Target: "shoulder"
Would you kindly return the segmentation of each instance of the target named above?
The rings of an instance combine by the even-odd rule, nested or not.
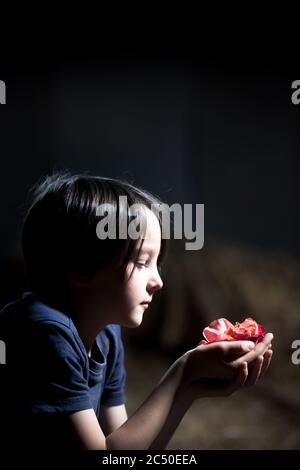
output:
[[[15,351],[25,346],[27,351],[49,354],[55,353],[62,356],[70,354],[77,354],[84,363],[87,361],[85,348],[71,319],[67,314],[63,312],[51,307],[43,302],[32,293],[25,293],[21,299],[5,306],[0,313],[0,321],[6,333],[5,335],[8,343]]]
[[[41,324],[47,322],[51,322],[61,324],[67,327],[70,327],[70,317],[64,313],[51,307],[43,302],[31,292],[25,292],[21,298],[4,306],[0,313],[0,320],[3,322],[9,323],[17,321],[30,324]]]

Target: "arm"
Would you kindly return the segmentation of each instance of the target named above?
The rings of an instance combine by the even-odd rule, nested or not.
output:
[[[152,443],[149,449],[164,449],[173,435],[185,414],[192,404],[194,400],[202,396],[227,396],[244,386],[249,386],[253,385],[257,382],[258,378],[263,376],[268,368],[272,357],[272,352],[270,343],[272,339],[272,335],[268,335],[262,343],[244,356],[246,342],[237,342],[235,347],[233,343],[225,343],[223,352],[227,361],[232,353],[242,357],[232,363],[237,366],[235,380],[222,380],[215,383],[213,379],[211,384],[209,380],[192,381],[191,386],[187,386],[188,378],[183,378],[176,393],[174,401],[166,420],[162,428],[157,436]],[[185,363],[190,361],[189,352],[185,356]],[[190,364],[184,364],[185,369],[188,370]],[[218,346],[215,345],[210,348],[218,350]],[[249,368],[245,365],[249,362]]]
[[[178,391],[177,393],[172,407],[165,423],[158,435],[154,440],[148,450],[155,450],[166,449],[167,445],[180,423],[185,414],[191,406],[192,402],[188,397]]]
[[[136,412],[119,428],[111,433],[105,438],[93,410],[85,410],[72,415],[75,433],[79,436],[82,446],[87,449],[108,449],[112,450],[123,449],[160,449],[165,447],[189,407],[196,398],[207,396],[225,396],[242,387],[247,379],[248,373],[247,361],[252,362],[257,359],[257,366],[253,367],[256,378],[260,375],[262,368],[262,357],[272,338],[267,337],[264,344],[258,345],[255,350],[245,355],[245,342],[219,343],[198,347],[186,353],[171,366],[153,391]],[[226,361],[227,356],[240,353],[240,359],[230,362]],[[212,370],[216,371],[212,375]]]
[[[127,413],[124,405],[118,406],[105,406],[101,408],[100,416],[98,420],[93,409],[88,409],[72,413],[68,418],[68,425],[67,429],[74,438],[77,444],[80,448],[94,450],[104,450],[107,448],[106,443],[106,435],[114,431],[122,425],[127,419]],[[99,426],[99,420],[101,424]]]
[[[71,433],[80,447],[87,450],[144,449],[149,448],[151,444],[162,428],[167,419],[173,403],[177,388],[180,382],[183,370],[183,363],[180,357],[170,368],[150,395],[132,417],[128,420],[118,429],[113,431],[106,438],[93,409],[84,410],[73,413],[67,417]],[[104,430],[108,430],[109,426],[114,426],[120,418],[115,416],[113,419],[104,420]],[[113,413],[109,411],[110,418]]]
[[[203,396],[229,395],[244,385],[248,376],[247,362],[241,360],[230,363],[222,360],[233,354],[240,356],[250,351],[247,346],[248,342],[239,341],[223,344],[216,344],[202,347],[189,351],[182,356],[171,366],[152,393],[130,419],[119,429],[107,438],[108,449],[164,449],[187,411],[195,399]],[[272,339],[267,338],[265,343],[256,351],[251,351],[252,355],[248,356],[253,362],[265,349]],[[259,360],[260,367],[254,369],[254,374],[259,374],[261,370],[261,361]],[[213,377],[211,386],[206,371],[209,377]],[[219,379],[216,383],[215,378]]]
[[[184,355],[173,364],[150,395],[130,419],[129,419],[118,429],[109,434],[106,438],[92,409],[76,412],[70,416],[71,424],[73,433],[81,448],[94,450],[143,449],[164,449],[172,435],[178,426],[182,418],[192,402],[191,398],[184,392],[184,388],[182,382],[182,377],[184,370],[184,366],[188,356]]]
[[[196,381],[194,391],[191,387],[188,391],[183,388],[178,390],[175,402],[168,417],[166,422],[161,431],[150,447],[150,449],[164,449],[173,435],[185,414],[192,404],[192,402],[199,397],[199,387],[201,389],[200,395],[203,395],[204,386],[203,382],[198,385]],[[263,353],[263,349],[256,349],[252,356],[252,360],[247,371],[242,368],[240,369],[235,381],[228,383],[225,382],[217,384],[219,388],[216,394],[223,395],[229,395],[244,385],[249,386],[253,385],[257,382],[258,378],[263,376],[270,365],[272,354],[271,345]],[[213,385],[209,391],[209,384],[207,384],[207,395],[212,394],[214,386]]]
[[[167,421],[173,406],[175,407],[177,416],[177,408],[180,402],[175,397],[181,381],[184,368],[185,358],[181,357],[171,366],[155,388],[145,401],[123,426],[108,436],[106,440],[107,444],[107,448],[112,450],[119,449],[149,449],[151,445],[160,432]],[[176,428],[179,423],[177,422]]]
[[[102,405],[100,410],[99,421],[101,427],[105,435],[106,436],[110,434],[122,426],[126,422],[128,418],[126,408],[124,404],[119,406],[108,406]]]

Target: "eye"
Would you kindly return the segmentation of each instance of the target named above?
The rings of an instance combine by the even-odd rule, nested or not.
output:
[[[149,266],[148,262],[146,261],[142,262],[142,261],[140,262],[136,262],[136,265],[140,268],[144,268]]]

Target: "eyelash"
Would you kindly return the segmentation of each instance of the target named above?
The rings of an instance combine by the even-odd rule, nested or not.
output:
[[[143,263],[139,262],[136,262],[137,266],[140,268],[144,268],[149,266],[148,262]]]

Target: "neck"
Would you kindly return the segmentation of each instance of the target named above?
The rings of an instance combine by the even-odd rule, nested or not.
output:
[[[72,315],[72,319],[77,329],[78,333],[82,340],[86,350],[89,355],[91,354],[91,350],[95,340],[100,331],[106,327],[109,322],[105,320],[103,312],[99,311],[99,308],[95,308],[92,302],[84,299],[84,296],[78,296],[73,303],[73,308],[71,309]]]

